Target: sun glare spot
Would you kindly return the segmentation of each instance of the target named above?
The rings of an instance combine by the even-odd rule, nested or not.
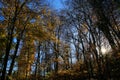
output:
[[[101,50],[102,54],[106,54],[106,53],[107,49],[106,51],[105,47],[101,47]]]

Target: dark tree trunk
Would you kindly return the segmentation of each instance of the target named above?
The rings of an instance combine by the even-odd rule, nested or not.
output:
[[[38,53],[36,65],[35,72],[35,76],[37,80],[38,67],[38,66],[40,59],[40,45],[39,43],[38,49]]]
[[[13,18],[10,26],[7,26],[11,28],[10,29],[8,33],[8,37],[7,40],[8,40],[6,44],[6,54],[5,55],[3,67],[1,80],[5,80],[6,72],[7,64],[10,50],[12,45],[13,37],[13,32],[16,19],[17,13]]]
[[[14,53],[11,64],[10,63],[10,68],[8,74],[10,76],[12,72],[14,65],[16,56],[17,56],[18,49],[20,44],[20,40],[21,40],[26,27],[26,22],[27,22],[29,18],[28,18],[25,23],[24,29],[23,29],[17,39],[17,44],[16,44]]]
[[[110,32],[110,27],[111,27],[109,19],[105,16],[104,10],[102,6],[103,4],[102,5],[103,0],[89,0],[90,4],[92,5],[93,9],[96,14],[98,20],[98,24],[97,24],[99,29],[102,31],[108,40],[108,41],[114,51],[116,45],[112,36]]]
[[[20,42],[20,39],[18,39],[17,42],[15,49],[15,50],[12,60],[8,74],[10,76],[12,72],[14,66],[15,60],[18,50]]]
[[[1,80],[5,80],[6,73],[6,69],[8,60],[10,48],[10,46],[12,42],[11,42],[7,45],[6,50],[6,54],[4,60],[4,65],[3,63],[4,66],[3,67]]]

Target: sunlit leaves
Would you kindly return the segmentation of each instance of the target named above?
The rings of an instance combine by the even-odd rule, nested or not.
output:
[[[0,51],[0,55],[4,53],[5,52],[6,40],[6,34],[3,27],[1,27],[0,30],[0,46],[1,50]],[[1,55],[1,57],[2,57],[2,56]]]

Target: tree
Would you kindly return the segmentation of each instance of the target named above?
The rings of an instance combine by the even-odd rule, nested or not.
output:
[[[22,1],[17,0],[9,1],[4,0],[6,1],[1,1],[2,5],[3,5],[2,10],[3,15],[5,19],[3,22],[3,23],[7,23],[3,25],[5,29],[2,31],[5,31],[4,35],[6,35],[5,40],[6,38],[6,46],[4,61],[2,73],[2,80],[4,80],[6,75],[6,70],[8,61],[11,54],[12,47],[14,47],[13,45],[15,40],[16,40],[15,47],[15,49],[13,48],[13,57],[10,59],[12,60],[9,71],[8,75],[10,76],[12,73],[14,67],[15,59],[17,58],[17,54],[22,52],[18,52],[18,51],[22,45],[19,45],[22,43],[26,45],[24,46],[28,46],[29,43],[35,44],[33,43],[35,40],[42,41],[48,39],[51,39],[55,37],[51,36],[50,38],[47,37],[49,36],[47,32],[50,27],[52,30],[52,26],[54,29],[54,24],[53,22],[49,22],[45,23],[45,20],[51,19],[50,18],[51,14],[50,11],[46,10],[45,8],[38,12],[33,10],[35,10],[35,9],[30,7],[31,3],[35,4],[37,5],[34,5],[38,7],[37,3],[39,3],[39,1],[34,1],[30,0],[29,2],[28,0]],[[33,56],[31,53],[30,55],[28,51],[29,58],[32,55]],[[44,16],[44,18],[40,17],[43,16]],[[32,46],[35,48],[33,45],[29,45]],[[29,59],[28,58],[28,63],[29,61]],[[32,5],[33,7],[35,6],[33,5]],[[30,40],[30,41],[28,40],[29,38]],[[35,52],[34,49],[33,52]],[[46,13],[49,12],[48,14]],[[43,18],[44,20],[42,20]],[[35,34],[34,32],[35,30]]]
[[[96,14],[98,20],[97,25],[98,23],[98,28],[102,31],[108,40],[113,50],[116,49],[116,45],[117,46],[111,33],[110,34],[111,29],[111,27],[113,31],[111,32],[114,32],[119,39],[119,36],[117,32],[115,31],[117,30],[114,30],[113,26],[110,20],[110,17],[106,15],[106,12],[105,14],[105,9],[103,9],[103,8],[105,4],[103,4],[103,2],[107,4],[108,3],[114,3],[112,1],[108,2],[103,0],[99,1],[94,0],[94,1],[89,0],[90,3],[93,7],[93,9]],[[108,8],[109,5],[110,4],[106,5]],[[106,11],[107,12],[109,12],[109,10]],[[116,21],[115,22],[116,24]]]

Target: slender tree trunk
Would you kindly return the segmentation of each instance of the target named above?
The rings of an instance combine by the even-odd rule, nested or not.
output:
[[[73,64],[72,59],[72,53],[70,51],[70,68],[72,69],[73,68],[72,65]]]
[[[40,59],[40,45],[39,43],[38,49],[38,53],[36,65],[35,72],[35,76],[37,80],[37,74],[38,76],[37,72],[38,74],[38,68],[39,64],[38,66]]]
[[[58,63],[57,58],[58,60],[58,53],[56,53],[55,58],[56,59],[55,62],[55,73],[59,72],[58,71]]]
[[[4,66],[3,67],[1,80],[5,80],[6,73],[6,69],[8,60],[10,48],[11,43],[9,43],[6,48],[6,54],[4,60],[4,65],[3,63]]]
[[[26,27],[26,23],[28,20],[30,18],[26,18],[28,19],[26,20],[24,28],[21,32],[17,39],[17,44],[16,44],[14,53],[11,64],[10,63],[10,68],[8,74],[10,76],[12,72],[14,65],[16,56],[17,56],[18,49],[20,44],[20,41],[22,37]]]
[[[12,45],[13,37],[13,32],[16,19],[16,15],[17,16],[16,14],[12,20],[11,25],[9,27],[11,28],[9,32],[8,31],[8,36],[7,40],[8,40],[6,44],[6,54],[5,55],[3,67],[1,80],[5,80],[6,72],[7,64],[10,50]]]
[[[15,1],[15,6],[15,10],[14,15],[10,23],[9,24],[8,29],[9,27],[8,32],[9,30],[8,35],[7,41],[8,40],[6,44],[6,54],[5,55],[3,67],[1,80],[5,80],[6,72],[7,64],[10,50],[12,45],[13,37],[14,32],[13,32],[15,27],[15,23],[17,19],[17,17],[23,7],[27,1],[28,0],[24,1],[22,5],[21,5],[19,10],[18,11],[18,6],[16,6],[17,5],[17,1]]]
[[[102,7],[102,4],[103,0],[89,0],[90,4],[93,6],[93,10],[94,10],[98,19],[98,27],[104,34],[108,40],[108,41],[111,46],[113,50],[117,48],[115,48],[116,45],[110,32],[110,27],[111,27],[109,23],[110,23],[109,20],[105,15],[104,11]]]
[[[18,39],[17,42],[15,49],[15,50],[12,60],[8,74],[10,76],[12,72],[14,66],[15,60],[18,50],[20,42],[20,39]]]

